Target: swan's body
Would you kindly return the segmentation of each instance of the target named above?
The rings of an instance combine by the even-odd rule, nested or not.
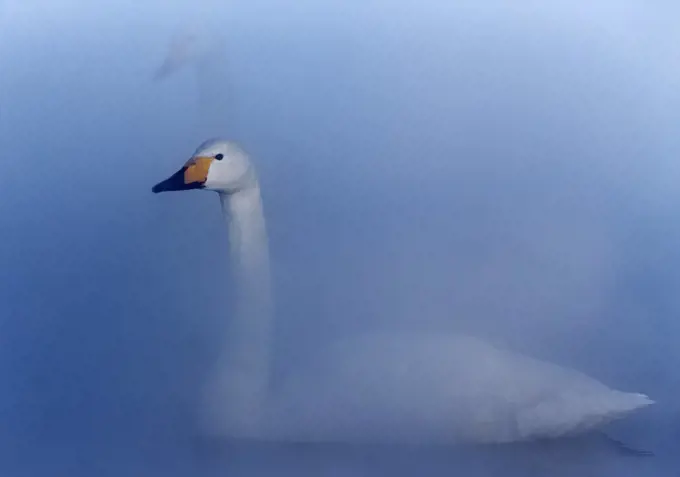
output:
[[[339,343],[306,370],[292,375],[273,401],[275,412],[286,418],[281,435],[289,438],[311,440],[337,439],[346,441],[455,442],[497,443],[566,436],[592,430],[651,402],[645,395],[614,391],[595,380],[575,371],[498,349],[482,341],[463,335],[376,333]]]
[[[239,288],[222,356],[202,407],[202,432],[227,437],[305,441],[331,441],[504,442],[564,436],[589,431],[653,402],[643,394],[618,392],[578,372],[501,350],[476,339],[459,335],[378,333],[338,343],[322,356],[313,356],[306,368],[289,370],[283,384],[272,387],[269,368],[273,325],[267,237],[259,184],[251,158],[232,142],[212,140],[200,146],[186,165],[176,174],[154,187],[154,191],[201,189],[218,191],[227,223],[233,269]],[[221,61],[211,54],[200,56],[199,68],[210,68],[210,60]],[[218,67],[202,74],[216,80],[222,68]],[[219,90],[201,92],[201,98],[220,97]],[[178,54],[182,62],[172,62],[173,70],[192,59]]]

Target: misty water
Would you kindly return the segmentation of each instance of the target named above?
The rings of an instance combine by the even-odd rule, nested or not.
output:
[[[541,475],[671,475],[677,467],[678,337],[680,241],[678,143],[678,7],[669,2],[465,2],[451,7],[439,2],[260,1],[167,5],[162,2],[0,0],[0,210],[3,220],[0,248],[0,377],[0,474],[10,476],[59,475]],[[606,427],[607,434],[633,447],[655,452],[653,459],[625,456],[597,438],[491,447],[319,446],[235,443],[219,450],[200,447],[192,438],[196,393],[220,345],[226,287],[226,241],[217,198],[201,191],[154,197],[149,188],[180,166],[207,135],[200,112],[196,72],[187,69],[160,83],[152,80],[174,33],[189,21],[222,35],[233,77],[224,90],[234,107],[225,113],[223,135],[242,143],[253,155],[260,174],[270,241],[277,311],[275,375],[309,360],[337,339],[375,330],[467,333],[527,355],[583,371],[617,389],[648,394],[657,404]]]

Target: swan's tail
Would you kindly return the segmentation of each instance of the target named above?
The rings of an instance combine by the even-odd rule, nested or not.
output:
[[[587,432],[595,429],[654,403],[648,396],[638,393],[631,393],[610,390],[606,392],[595,396],[561,396],[555,399],[544,401],[537,405],[520,413],[517,417],[518,432],[522,438],[550,438],[563,437]]]

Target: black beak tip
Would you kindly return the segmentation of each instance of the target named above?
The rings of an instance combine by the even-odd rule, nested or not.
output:
[[[198,182],[193,182],[188,184],[184,182],[184,173],[187,167],[184,167],[174,174],[169,178],[154,185],[151,190],[155,194],[163,192],[178,191],[182,191],[202,188],[202,184]]]

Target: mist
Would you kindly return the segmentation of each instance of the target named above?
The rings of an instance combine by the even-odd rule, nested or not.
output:
[[[679,251],[677,132],[679,89],[677,6],[670,2],[462,2],[444,7],[442,2],[331,1],[190,3],[0,0],[0,212],[3,216],[0,279],[1,470],[7,475],[236,474],[433,475],[667,475],[676,466],[678,367]],[[477,451],[429,450],[401,454],[357,448],[329,449],[243,448],[209,464],[192,453],[186,441],[193,424],[196,394],[221,344],[226,300],[226,239],[217,198],[201,191],[154,197],[149,188],[176,170],[209,134],[203,126],[205,120],[226,121],[222,135],[242,143],[258,164],[269,236],[277,317],[274,366],[278,377],[343,338],[378,331],[465,333],[517,352],[582,371],[615,388],[648,394],[657,404],[606,428],[610,436],[656,453],[655,459],[631,460],[599,447],[487,449]],[[233,80],[224,90],[234,103],[223,119],[199,117],[196,76],[188,69],[163,82],[151,81],[174,32],[190,21],[223,36]]]

